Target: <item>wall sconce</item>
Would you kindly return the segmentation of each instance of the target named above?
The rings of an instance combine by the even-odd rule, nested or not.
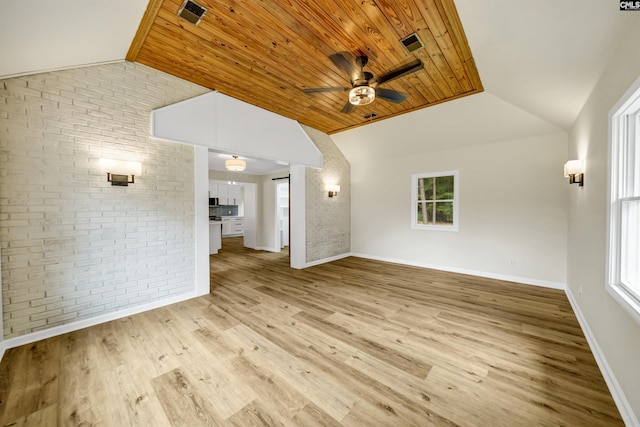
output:
[[[129,183],[134,183],[134,176],[141,176],[141,163],[137,162],[124,161],[108,159],[100,159],[100,165],[102,170],[107,173],[108,182],[112,182],[112,185],[121,186],[128,186]]]
[[[566,162],[564,166],[564,176],[569,178],[569,183],[572,184],[576,183],[580,186],[584,185],[584,160],[571,160]]]
[[[336,185],[326,185],[326,191],[328,191],[328,197],[332,197],[337,196],[340,191],[340,185],[334,184]]]

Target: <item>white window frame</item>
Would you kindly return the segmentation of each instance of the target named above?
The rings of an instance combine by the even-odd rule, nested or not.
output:
[[[621,232],[623,209],[623,204],[636,203],[640,201],[640,185],[640,154],[636,151],[640,146],[640,78],[638,78],[611,110],[609,114],[609,158],[607,223],[608,227],[607,236],[606,289],[619,304],[640,324],[640,289],[635,289],[625,282],[622,272],[623,257],[621,253],[622,247],[629,237]],[[630,156],[635,164],[629,169]]]
[[[411,174],[411,228],[417,230],[454,231],[452,232],[457,232],[459,228],[459,175],[458,170],[454,170],[450,171],[445,171]],[[418,215],[417,216],[418,193],[418,178],[444,177],[443,176],[454,176],[454,197],[452,201],[453,203],[453,225],[425,225],[417,223]]]

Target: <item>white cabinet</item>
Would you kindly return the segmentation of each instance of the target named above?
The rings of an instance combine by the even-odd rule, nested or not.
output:
[[[219,205],[243,205],[242,192],[242,184],[230,184],[215,180],[209,180],[209,198],[218,198]]]
[[[241,204],[241,185],[225,184],[217,184],[216,195],[219,199],[219,205],[237,205]]]
[[[231,219],[229,218],[223,218],[222,223],[222,236],[227,236],[231,235],[232,226]]]
[[[228,195],[229,203],[227,204],[234,205],[238,205],[240,204],[241,196],[241,187],[237,185],[229,185],[228,188]]]
[[[219,197],[218,188],[218,184],[213,180],[209,180],[209,198],[214,198]]]
[[[222,236],[238,236],[243,235],[244,229],[244,217],[222,217]]]
[[[217,196],[215,196],[219,198],[219,204],[222,205],[230,205],[229,200],[228,191],[229,185],[225,184],[217,184]]]

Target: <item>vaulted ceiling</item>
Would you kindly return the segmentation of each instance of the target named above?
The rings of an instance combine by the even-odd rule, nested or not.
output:
[[[287,0],[266,1],[244,0],[196,0],[207,12],[198,26],[176,16],[184,0],[151,0],[127,56],[129,61],[136,61],[293,119],[328,133],[332,133],[482,91],[483,87],[454,4],[452,0]],[[379,76],[417,59],[424,64],[424,69],[384,84],[384,88],[395,90],[409,95],[403,103],[393,103],[379,99],[348,114],[340,112],[347,99],[347,92],[328,92],[305,94],[303,89],[317,87],[351,87],[349,76],[332,62],[328,56],[343,51],[356,55],[366,55],[370,60],[365,70]],[[425,46],[411,54],[405,50],[399,40],[415,32]]]
[[[248,42],[228,46],[213,57],[193,41],[182,45],[178,52],[195,49],[197,59],[188,64],[179,64],[180,57],[173,54],[163,69],[172,74],[191,73],[190,80],[212,69],[207,60],[227,64],[225,69],[216,70],[220,79],[234,77],[237,85],[246,84],[249,75],[272,82],[282,76],[283,88],[267,96],[261,79],[256,82],[259,90],[254,100],[237,87],[238,98],[269,108],[272,101],[307,123],[303,114],[311,113],[326,122],[345,120],[338,111],[346,101],[344,92],[307,95],[301,93],[303,87],[349,84],[347,76],[328,59],[328,55],[344,50],[357,54],[359,49],[371,57],[371,71],[378,75],[419,55],[431,57],[427,49],[412,55],[405,54],[398,41],[414,23],[424,42],[429,41],[423,32],[428,27],[438,48],[449,38],[453,44],[458,37],[452,20],[442,22],[448,32],[430,24],[436,17],[424,11],[458,15],[473,53],[473,61],[464,62],[465,70],[477,64],[485,94],[467,99],[473,100],[477,110],[459,115],[456,101],[425,109],[390,120],[400,127],[413,127],[423,146],[432,144],[428,115],[430,111],[444,109],[452,112],[456,126],[492,112],[496,103],[482,100],[501,100],[517,110],[531,114],[561,131],[569,130],[612,56],[634,47],[627,35],[640,24],[640,13],[620,11],[616,2],[597,0],[455,0],[455,10],[450,1],[423,0],[428,8],[402,0],[363,0],[362,4],[325,0],[300,4],[300,23],[282,14],[267,22],[258,20],[252,8],[286,7],[279,2],[255,0],[247,3],[217,3],[206,16],[202,26],[213,16],[219,31],[231,32],[232,39]],[[186,22],[176,17],[176,1],[163,3],[155,0],[21,0],[3,2],[0,17],[0,80],[16,76],[123,60],[129,51],[129,57],[146,42],[145,37],[134,37],[151,31],[160,9],[170,5],[165,32],[174,27],[194,36],[200,27],[188,27]],[[429,82],[429,63],[424,70],[393,82],[388,86],[411,94],[402,107],[419,108],[411,104],[429,88],[448,82],[445,77]],[[381,100],[348,115],[354,122],[345,126],[357,126],[366,111],[400,113],[395,105]],[[253,22],[243,28],[229,27],[234,20],[216,12],[220,7]],[[298,67],[288,55],[289,49],[305,47],[309,50]],[[265,51],[265,62],[247,63],[247,50]],[[160,52],[185,39],[185,35],[166,37],[167,45],[155,46]],[[347,20],[356,9],[371,12],[347,26]],[[305,31],[316,31],[318,36],[309,47]],[[444,47],[434,58],[449,63]],[[228,60],[229,51],[242,56],[237,64]],[[316,4],[324,19],[310,18]],[[466,41],[455,46],[456,53],[468,48]],[[394,24],[391,28],[381,25],[382,16]],[[377,18],[370,13],[376,9],[385,11]],[[224,92],[221,82],[209,86]],[[418,95],[408,91],[415,82]],[[222,42],[221,35],[208,39]]]

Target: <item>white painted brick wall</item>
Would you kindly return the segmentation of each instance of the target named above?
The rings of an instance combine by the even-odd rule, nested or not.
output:
[[[344,254],[350,252],[350,231],[351,227],[350,198],[350,165],[328,134],[303,125],[303,128],[323,155],[323,165],[322,169],[307,168],[305,177],[306,183],[306,261],[310,262]],[[329,198],[324,185],[334,183],[340,184],[340,192],[337,197]]]
[[[195,283],[194,200],[193,150],[191,146],[149,140],[149,113],[153,109],[205,93],[206,89],[138,64],[118,63],[0,80],[0,238],[4,337],[8,338],[192,291]],[[100,157],[137,160],[143,164],[141,177],[128,187],[111,186],[97,165]]]

